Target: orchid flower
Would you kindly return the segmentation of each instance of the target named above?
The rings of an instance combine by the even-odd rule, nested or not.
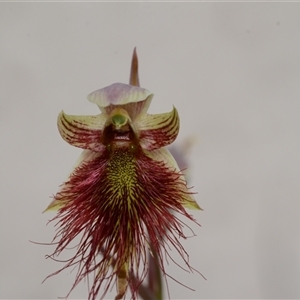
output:
[[[134,65],[138,60],[134,50],[130,80],[130,84],[116,83],[95,91],[88,95],[88,100],[98,106],[102,113],[92,116],[82,116],[68,115],[62,111],[58,117],[58,128],[62,138],[71,145],[84,149],[74,169],[45,211],[57,210],[57,214],[51,221],[56,221],[57,231],[53,241],[57,249],[49,256],[54,258],[71,245],[76,236],[79,240],[74,256],[65,262],[64,267],[49,276],[52,276],[69,267],[78,267],[75,281],[68,295],[81,280],[92,274],[93,280],[89,291],[88,300],[94,300],[103,287],[101,298],[103,300],[111,285],[117,283],[117,295],[114,299],[124,299],[126,292],[130,289],[132,299],[136,299],[139,287],[149,272],[147,252],[150,252],[161,272],[165,275],[164,257],[172,259],[170,252],[170,246],[179,253],[187,267],[191,270],[186,253],[179,239],[187,238],[183,232],[185,225],[176,215],[180,215],[197,223],[185,209],[200,209],[187,185],[186,181],[175,160],[167,148],[177,137],[180,123],[178,113],[175,107],[169,112],[160,114],[152,114],[146,113],[154,96],[151,92],[139,86],[138,73],[134,71]]]

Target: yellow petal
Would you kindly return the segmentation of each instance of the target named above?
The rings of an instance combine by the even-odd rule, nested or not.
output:
[[[43,212],[44,214],[44,212],[57,211],[61,208],[67,203],[60,201],[59,201],[55,199],[53,199],[53,200],[47,207]]]
[[[72,145],[80,148],[92,150],[98,152],[103,150],[104,146],[101,142],[102,132],[107,116],[106,114],[102,114],[94,116],[81,116],[67,115],[62,111],[58,117],[57,123],[59,131],[63,139],[67,142]]]
[[[170,167],[170,169],[174,169],[176,172],[181,173],[176,161],[167,148],[162,148],[152,151],[145,151],[146,155],[157,161],[163,161],[166,165]],[[183,202],[182,204],[185,208],[202,210],[202,209],[197,203],[194,198],[192,194],[189,194],[189,189],[188,191],[187,187],[182,196]],[[186,181],[183,174],[182,173],[181,178],[184,181]]]
[[[168,145],[172,143],[176,138],[178,134],[180,125],[180,121],[178,113],[174,106],[172,111],[168,113],[158,114],[153,115],[149,114],[140,114],[134,122],[139,135],[140,143],[143,148],[147,150],[152,150],[160,148]]]

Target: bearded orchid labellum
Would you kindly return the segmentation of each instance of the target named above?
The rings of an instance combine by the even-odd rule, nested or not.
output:
[[[68,295],[79,282],[86,277],[93,275],[92,285],[89,289],[89,300],[95,300],[101,287],[105,288],[100,299],[104,298],[109,288],[113,283],[117,283],[117,295],[115,299],[123,299],[129,288],[131,292],[131,299],[137,299],[139,286],[148,273],[147,251],[155,252],[156,263],[165,276],[164,257],[171,257],[168,252],[170,245],[179,253],[187,266],[191,271],[186,252],[178,239],[186,237],[183,232],[184,223],[173,214],[177,213],[195,222],[192,216],[186,212],[185,208],[200,209],[187,186],[185,179],[176,162],[166,147],[176,139],[179,131],[179,118],[177,110],[173,107],[171,112],[160,114],[148,114],[147,111],[153,97],[152,93],[138,86],[137,57],[134,50],[131,70],[130,85],[120,83],[116,83],[91,93],[87,98],[101,109],[101,114],[93,116],[81,116],[67,115],[62,111],[58,117],[58,129],[63,139],[71,145],[84,149],[75,168],[45,211],[58,210],[57,214],[52,220],[56,220],[57,232],[53,240],[57,248],[49,257],[54,258],[71,245],[72,241],[78,236],[79,240],[73,257],[66,261],[65,266],[51,276],[73,265],[78,267],[75,283]]]

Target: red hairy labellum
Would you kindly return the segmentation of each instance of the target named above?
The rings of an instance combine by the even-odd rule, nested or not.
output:
[[[165,276],[164,258],[169,256],[169,246],[177,251],[190,271],[187,255],[179,239],[186,239],[183,229],[185,225],[176,215],[178,214],[196,223],[192,216],[187,213],[185,208],[200,209],[188,188],[185,180],[174,159],[165,147],[174,141],[179,131],[179,118],[175,107],[171,113],[156,115],[147,114],[146,110],[153,96],[147,91],[140,88],[122,84],[116,84],[93,93],[90,97],[100,108],[103,114],[96,116],[70,116],[62,112],[58,119],[59,130],[63,138],[72,145],[85,149],[79,162],[49,206],[47,210],[58,209],[57,214],[52,221],[56,220],[57,232],[54,238],[56,248],[50,257],[54,258],[69,247],[76,237],[80,239],[73,257],[66,261],[64,267],[52,275],[72,266],[78,266],[75,282],[70,292],[83,279],[90,275],[94,276],[88,299],[95,300],[102,286],[101,299],[103,299],[111,285],[117,283],[117,295],[115,299],[123,299],[128,289],[131,293],[131,299],[136,299],[140,285],[148,273],[148,251],[155,253],[153,261]],[[130,79],[135,83],[139,82],[137,74]]]

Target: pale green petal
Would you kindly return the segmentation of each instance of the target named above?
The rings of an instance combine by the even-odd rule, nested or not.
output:
[[[97,104],[101,111],[108,114],[117,107],[124,108],[128,113],[132,120],[140,113],[145,113],[148,109],[150,104],[153,97],[153,94],[149,91],[143,88],[126,84],[120,83],[115,83],[111,85],[95,91],[89,94],[87,97],[90,102]]]
[[[51,202],[43,212],[44,214],[44,212],[57,211],[61,208],[66,204],[66,202],[59,200],[53,199]]]
[[[140,114],[134,122],[140,141],[142,147],[147,150],[154,150],[171,144],[176,138],[179,132],[180,122],[179,116],[177,111],[174,106],[172,111],[167,113],[150,115],[152,114]]]
[[[172,169],[177,172],[181,173],[176,161],[167,148],[162,148],[152,151],[145,151],[145,154],[151,158],[157,161],[162,161],[171,169]],[[192,194],[189,194],[189,190],[186,188],[183,193],[182,195],[183,199],[183,205],[185,208],[202,210],[202,209],[197,203],[194,198]],[[181,178],[184,181],[186,181],[183,174],[182,173]]]
[[[57,123],[59,131],[63,139],[67,142],[72,145],[80,148],[92,150],[98,152],[103,150],[104,145],[101,143],[102,133],[106,120],[108,116],[106,114],[102,114],[94,116],[81,116],[67,115],[62,111],[58,117]]]

